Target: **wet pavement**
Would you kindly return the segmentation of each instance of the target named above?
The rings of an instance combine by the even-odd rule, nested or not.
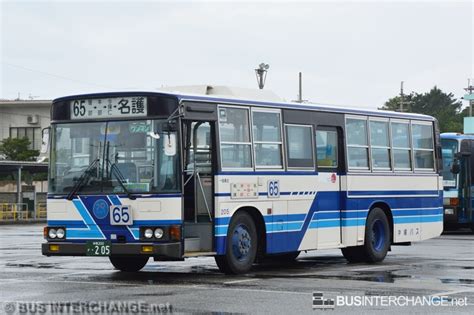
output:
[[[316,313],[312,308],[313,291],[323,292],[324,298],[333,299],[344,296],[406,296],[410,297],[445,296],[444,301],[466,298],[470,306],[386,306],[380,305],[348,306],[336,305],[334,310],[324,312],[341,312],[362,313],[381,311],[393,313],[474,313],[474,235],[467,231],[455,232],[410,246],[394,246],[383,263],[374,265],[366,264],[348,264],[338,250],[325,250],[302,253],[295,263],[285,264],[266,263],[255,266],[250,274],[239,276],[226,276],[219,272],[213,258],[190,258],[183,262],[155,262],[151,260],[140,273],[122,273],[114,270],[107,258],[71,257],[45,257],[41,255],[42,225],[30,225],[0,225],[0,265],[2,272],[0,276],[0,313],[4,313],[6,302],[57,301],[140,301],[157,304],[171,303],[174,313],[262,313],[285,314]]]

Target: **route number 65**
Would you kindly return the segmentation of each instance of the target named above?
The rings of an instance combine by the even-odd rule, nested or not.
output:
[[[269,180],[267,190],[269,199],[270,198],[277,198],[281,195],[280,194],[279,180]]]
[[[113,205],[115,206],[111,206],[111,211],[110,217],[111,225],[129,225],[133,224],[133,221],[130,207],[125,205]]]

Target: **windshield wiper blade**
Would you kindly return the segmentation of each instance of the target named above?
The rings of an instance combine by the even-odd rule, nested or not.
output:
[[[68,200],[72,200],[74,196],[80,188],[81,188],[85,181],[87,181],[90,176],[91,173],[90,172],[91,169],[96,166],[96,165],[99,161],[98,157],[97,159],[93,160],[86,169],[82,172],[81,176],[78,181],[73,188],[72,188],[67,197]]]
[[[124,183],[125,183],[125,179],[123,175],[115,163],[112,164],[109,160],[108,161],[111,165],[111,173],[114,174],[118,182],[126,194],[129,199],[134,200],[136,199],[136,195],[135,197],[126,187]]]

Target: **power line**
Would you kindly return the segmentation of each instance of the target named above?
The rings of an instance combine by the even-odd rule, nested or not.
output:
[[[18,65],[5,62],[0,62],[3,64],[12,67],[36,73],[38,73],[49,76],[69,81],[87,85],[110,89],[117,89],[112,87],[99,84],[93,83],[88,82],[67,77],[60,75],[46,72],[34,69],[33,69]]]
[[[32,115],[24,114],[8,112],[4,112],[0,111],[0,114],[4,114],[18,116],[22,116],[27,117]],[[36,114],[40,117],[50,119],[50,116]]]

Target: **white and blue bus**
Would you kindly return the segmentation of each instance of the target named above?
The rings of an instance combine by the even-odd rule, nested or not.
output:
[[[471,228],[474,233],[474,186],[474,135],[470,134],[450,133],[442,133],[441,137],[443,165],[443,172],[442,170],[444,189],[444,225],[445,229]]]
[[[220,271],[236,274],[250,271],[251,265],[267,255],[282,259],[295,259],[301,251],[340,248],[349,262],[381,262],[392,245],[403,245],[439,236],[443,227],[443,189],[440,139],[436,119],[424,115],[279,102],[243,100],[237,98],[155,92],[118,92],[63,97],[53,101],[52,115],[47,225],[42,253],[48,256],[108,256],[114,267],[122,271],[139,271],[149,259],[178,261],[194,256],[214,256]]]

